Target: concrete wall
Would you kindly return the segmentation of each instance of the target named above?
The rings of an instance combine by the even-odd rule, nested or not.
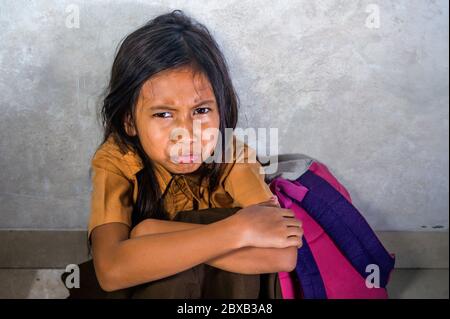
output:
[[[100,130],[95,116],[98,97],[106,82],[117,43],[127,34],[154,16],[172,9],[182,9],[208,26],[222,47],[231,67],[232,76],[242,102],[240,126],[279,127],[280,153],[305,153],[324,162],[349,190],[356,205],[376,230],[448,230],[449,189],[448,64],[448,0],[358,1],[191,1],[187,3],[180,1],[2,1],[0,8],[0,135],[0,228],[63,229],[82,229],[86,227],[89,210],[90,183],[88,173],[90,158],[100,139]],[[79,28],[72,17],[79,9]]]

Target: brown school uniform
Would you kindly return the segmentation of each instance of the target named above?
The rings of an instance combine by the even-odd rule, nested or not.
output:
[[[210,207],[208,201],[207,181],[204,180],[202,186],[198,185],[198,178],[195,174],[177,175],[173,176],[174,180],[167,191],[164,201],[165,208],[171,219],[180,211],[193,209],[194,198],[198,203],[198,209],[243,207],[269,200],[272,194],[264,179],[264,174],[260,174],[261,164],[257,161],[253,163],[246,163],[256,155],[254,150],[242,142],[243,148],[237,148],[236,153],[233,157],[233,163],[228,163],[220,180],[219,186],[210,196]],[[96,152],[91,162],[92,172],[92,185],[90,217],[88,227],[88,238],[93,229],[100,225],[113,222],[123,223],[131,227],[131,216],[138,192],[138,187],[136,174],[143,168],[139,157],[135,152],[122,153],[111,136]],[[155,171],[162,194],[165,191],[173,175],[160,165],[155,163]],[[199,198],[199,191],[205,192],[205,196]]]
[[[195,174],[173,175],[160,165],[155,164],[156,176],[162,193],[166,192],[164,204],[169,217],[174,220],[204,224],[219,220],[233,214],[239,208],[266,201],[273,195],[264,180],[264,174],[260,174],[260,162],[248,163],[248,159],[254,158],[255,151],[243,143],[244,148],[238,148],[233,156],[232,163],[227,163],[218,187],[209,197],[206,180],[202,185],[198,185],[198,178]],[[229,272],[205,264],[201,264],[177,274],[151,282],[117,292],[108,293],[102,292],[93,275],[85,285],[93,288],[95,298],[226,298],[277,299],[282,297],[277,273],[272,274],[250,275]],[[88,230],[88,239],[95,226],[118,221],[132,227],[131,216],[137,197],[138,187],[136,174],[142,169],[142,163],[138,155],[132,152],[122,153],[111,136],[96,152],[92,160],[92,180],[91,209]],[[91,261],[84,265],[87,275],[95,273]],[[201,191],[207,196],[199,197]],[[199,204],[194,210],[194,201]],[[80,298],[86,298],[86,294],[81,294]],[[75,293],[72,298],[77,298]],[[172,178],[176,179],[170,183]]]

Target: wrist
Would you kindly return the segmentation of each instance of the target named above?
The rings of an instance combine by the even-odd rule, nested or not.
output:
[[[224,227],[227,231],[227,233],[231,235],[231,239],[233,248],[236,249],[242,248],[248,246],[246,234],[246,229],[244,225],[240,220],[239,215],[235,214],[218,222],[224,223]]]

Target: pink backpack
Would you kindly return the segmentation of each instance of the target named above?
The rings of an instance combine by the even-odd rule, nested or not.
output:
[[[348,192],[329,171],[325,165],[317,161],[310,160],[307,169],[298,178],[291,180],[278,176],[270,181],[270,187],[273,193],[277,196],[282,207],[290,208],[302,222],[304,231],[303,246],[299,249],[296,269],[289,273],[280,271],[279,276],[283,298],[288,299],[302,298],[309,299],[384,299],[388,297],[386,287],[390,274],[393,269],[395,261],[395,256],[387,252],[363,217],[351,203],[351,198]]]

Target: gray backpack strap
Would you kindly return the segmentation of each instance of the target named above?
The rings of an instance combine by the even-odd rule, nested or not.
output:
[[[282,155],[268,156],[258,156],[258,160],[261,164],[265,172],[265,182],[270,183],[274,178],[281,177],[288,180],[295,180],[305,173],[309,168],[315,160],[309,156],[302,154],[280,154]]]

